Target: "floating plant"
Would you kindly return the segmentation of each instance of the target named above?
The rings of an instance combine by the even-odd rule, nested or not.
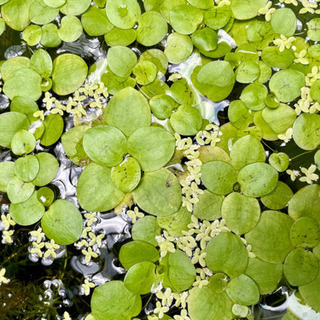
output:
[[[0,93],[0,199],[1,211],[0,314],[6,318],[109,320],[197,320],[266,319],[270,317],[286,320],[301,319],[320,319],[320,228],[318,171],[320,167],[320,34],[319,1],[295,0],[93,0],[0,0]],[[277,307],[277,295],[284,304]]]

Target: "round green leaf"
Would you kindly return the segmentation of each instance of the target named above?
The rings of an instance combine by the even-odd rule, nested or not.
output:
[[[116,187],[122,191],[126,193],[133,191],[139,183],[141,178],[141,169],[138,161],[131,157],[127,157],[122,163],[117,166],[112,168],[111,173],[111,178]]]
[[[283,262],[286,256],[293,248],[289,236],[289,232],[292,225],[293,221],[288,215],[281,212],[273,211],[266,211],[263,212],[259,221],[255,228],[245,235],[246,240],[252,247],[252,252],[259,258],[264,261],[272,263],[279,263]]]
[[[41,220],[41,226],[44,232],[49,239],[53,239],[57,244],[62,245],[68,245],[73,243],[79,239],[81,235],[82,231],[83,220],[81,214],[75,205],[69,201],[65,200],[56,200],[50,207],[43,216]]]
[[[131,73],[133,69],[137,63],[137,57],[135,53],[130,49],[126,47],[118,46],[117,47],[113,47],[108,50],[107,61],[108,59],[108,65],[111,71],[118,76],[126,78],[126,77],[130,76]]]
[[[161,232],[161,230],[160,226],[159,226],[156,218],[151,216],[144,216],[144,217],[136,221],[132,228],[132,236],[133,240],[139,241],[143,241],[147,242],[156,247],[158,244],[157,239],[156,241],[156,236],[160,236]]]
[[[223,197],[219,195],[214,194],[207,190],[204,190],[203,194],[200,194],[198,197],[199,200],[194,206],[193,214],[198,218],[205,220],[212,221],[220,218],[221,216],[221,208],[223,200]]]
[[[224,27],[229,21],[231,17],[231,11],[230,6],[224,6],[218,7],[220,6],[215,6],[204,12],[204,23],[209,27],[215,30],[218,30]]]
[[[181,63],[188,59],[188,57],[192,54],[193,50],[193,45],[192,41],[189,36],[180,34],[178,33],[172,33],[168,36],[167,41],[167,45],[164,51],[164,52],[170,63],[177,64]]]
[[[260,296],[259,289],[256,283],[248,276],[244,274],[239,276],[231,279],[227,286],[226,291],[228,295],[232,301],[238,304],[247,306],[255,304],[259,301]]]
[[[280,181],[278,181],[276,188],[270,193],[266,195],[261,198],[261,202],[268,208],[273,210],[277,210],[285,208],[288,204],[293,195],[293,193],[289,186],[284,183]]]
[[[143,171],[154,171],[159,169],[169,162],[173,155],[175,150],[175,140],[171,133],[160,127],[153,127],[152,126],[138,129],[129,137],[128,142],[128,153],[134,157],[139,163]]]
[[[168,27],[166,22],[160,13],[153,11],[149,11],[142,14],[139,19],[138,22],[137,37],[137,41],[141,44],[148,47],[153,46],[160,42],[164,38],[168,31]]]
[[[319,32],[320,26],[320,18],[313,18],[315,19],[311,19],[308,23],[308,36],[311,40],[316,41],[320,41],[320,30]]]
[[[196,134],[201,129],[202,125],[202,118],[201,114],[197,108],[189,105],[181,105],[177,110],[177,111],[172,114],[170,118],[170,123],[174,131],[181,135],[191,136]]]
[[[258,11],[262,8],[266,6],[267,0],[233,0],[231,4],[231,9],[233,14],[236,19],[241,20],[247,20],[253,18],[258,15]]]
[[[166,169],[162,169],[152,172],[146,173],[143,177],[138,187],[134,190],[133,194],[136,201],[139,207],[146,212],[156,216],[168,216],[178,210],[181,204],[182,198],[181,188],[178,179],[170,172]]]
[[[289,166],[290,159],[289,159],[288,155],[282,152],[277,152],[279,153],[272,153],[269,158],[269,162],[271,166],[277,170],[279,172],[284,172]]]
[[[107,319],[120,320],[131,320],[134,316],[138,315],[141,310],[142,306],[140,295],[134,293],[127,289],[122,281],[110,281],[96,288],[93,293],[91,300],[91,306],[92,314],[95,320],[103,320]]]
[[[28,26],[23,32],[22,36],[29,46],[33,46],[37,45],[40,41],[42,36],[42,29],[40,26],[34,25],[30,25],[32,26]]]
[[[232,278],[237,276],[243,273],[247,267],[248,259],[248,253],[243,243],[239,237],[230,232],[223,232],[211,239],[206,249],[207,255],[205,259],[208,267],[211,271],[216,272],[221,272],[225,273]]]
[[[250,197],[261,197],[273,191],[276,187],[278,180],[278,174],[276,170],[272,167],[265,163],[254,163],[248,165],[241,169],[238,175],[238,181],[240,185],[242,192],[246,195]]]
[[[311,252],[306,251],[302,248],[298,248],[291,251],[287,256],[284,263],[284,274],[288,282],[293,286],[300,286],[305,285],[313,281],[316,277],[318,273],[319,269],[319,261],[317,257]]]
[[[44,3],[48,6],[52,8],[59,8],[63,6],[66,2],[66,0],[44,0]]]
[[[64,150],[69,159],[73,161],[74,163],[78,165],[82,163],[83,162],[87,162],[88,160],[88,156],[85,152],[83,146],[83,137],[85,133],[91,127],[84,125],[81,126],[73,127],[62,135],[61,139],[63,147]]]
[[[59,12],[59,9],[50,7],[45,4],[44,0],[33,0],[30,6],[29,13],[29,17],[32,23],[43,25],[52,22],[57,16]]]
[[[135,24],[138,20],[141,14],[141,10],[139,5],[136,0],[108,0],[106,6],[106,12],[109,19],[112,24],[119,28],[124,29],[131,29]]]
[[[63,119],[59,114],[49,114],[45,119],[43,123],[45,130],[40,140],[40,143],[45,146],[49,146],[52,145],[57,142],[57,141],[60,137],[62,133],[64,128],[64,124]]]
[[[53,83],[53,91],[60,95],[67,95],[75,91],[82,85],[85,80],[87,76],[88,69],[87,65],[84,60],[80,57],[73,54],[61,54],[54,60],[53,67],[52,79]]]
[[[14,170],[15,163],[11,161],[3,161],[5,162],[0,162],[0,191],[5,192],[7,192],[7,186],[8,184],[15,175],[15,168]]]
[[[9,210],[10,214],[15,222],[20,225],[26,226],[31,225],[35,223],[40,220],[43,215],[45,211],[45,209],[43,205],[38,201],[37,196],[37,192],[35,191],[26,201],[16,204],[11,203]]]
[[[311,86],[310,91],[310,97],[317,102],[320,102],[320,80],[315,81]]]
[[[218,45],[218,36],[216,32],[210,28],[209,27],[205,27],[205,28],[197,30],[192,35],[192,40],[195,47],[202,51],[211,51],[216,49]]]
[[[276,97],[282,102],[289,102],[295,99],[300,96],[300,89],[305,85],[305,81],[304,76],[301,72],[294,70],[289,69],[287,70],[282,70],[276,73],[271,77],[269,85],[271,91],[275,93]]]
[[[58,34],[62,41],[69,42],[73,42],[77,40],[81,35],[83,31],[82,25],[80,21],[77,17],[71,15],[67,15],[62,18],[61,23],[60,30],[59,28]]]
[[[52,47],[57,47],[61,44],[61,40],[58,34],[58,28],[55,24],[51,23],[49,24],[47,24],[42,27],[42,36],[40,42],[43,46],[51,48]]]
[[[168,60],[164,52],[158,49],[151,49],[144,51],[140,56],[139,61],[141,62],[145,61],[149,61],[156,65],[158,72],[159,72],[164,75],[166,74],[168,66]]]
[[[11,77],[15,75],[15,73],[21,69],[29,68],[30,66],[30,59],[26,57],[17,56],[12,58],[5,61],[1,64],[1,74],[3,81],[6,81]]]
[[[173,236],[181,236],[183,232],[188,230],[188,226],[191,222],[191,214],[186,208],[186,207],[181,206],[179,210],[176,212],[167,216],[159,216],[157,217],[157,221],[160,227],[168,231],[169,234]]]
[[[293,138],[298,147],[305,150],[312,150],[318,147],[320,143],[320,115],[316,114],[312,114],[302,113],[297,119],[294,123],[293,128]]]
[[[245,88],[242,92],[240,98],[244,105],[251,110],[256,111],[263,109],[265,106],[265,100],[267,96],[268,92],[268,89],[263,84],[257,83],[253,83],[245,87]]]
[[[38,49],[32,56],[30,60],[30,68],[40,74],[42,78],[48,78],[51,76],[52,72],[53,66],[50,54],[46,51],[42,49]]]
[[[22,181],[27,182],[34,180],[38,173],[40,167],[38,159],[34,156],[33,155],[29,155],[29,156],[18,158],[14,164],[14,171],[15,173]]]
[[[164,268],[163,273],[164,271],[164,286],[169,287],[175,292],[181,292],[186,290],[190,288],[195,280],[196,274],[195,268],[186,254],[180,250],[177,250],[173,253],[169,253],[166,257],[162,259],[160,265]]]
[[[186,104],[191,106],[195,104],[195,93],[193,89],[190,86],[185,78],[181,78],[173,83],[170,88],[171,94],[174,99],[175,100],[180,104]]]
[[[246,233],[253,229],[258,222],[260,217],[260,206],[258,200],[244,196],[244,195],[234,192],[236,193],[232,193],[225,198],[222,204],[221,213],[222,211],[222,217],[226,220],[226,224],[228,228],[236,234],[241,235]]]
[[[39,165],[39,171],[36,177],[32,182],[34,185],[39,186],[43,186],[48,184],[53,180],[57,173],[59,166],[59,164],[57,160],[54,156],[50,154],[45,152],[42,152],[37,154],[34,156],[38,159]]]
[[[13,112],[17,112],[25,114],[31,122],[35,122],[38,118],[33,117],[34,113],[39,110],[37,103],[31,99],[27,97],[22,97],[18,96],[12,99],[10,106],[10,114]]]
[[[35,187],[32,183],[26,182],[15,176],[10,181],[7,186],[7,192],[10,202],[15,204],[23,202],[29,199],[33,193],[35,188]]]
[[[125,269],[129,270],[133,266],[138,263],[146,261],[156,262],[159,258],[159,252],[154,246],[149,243],[142,241],[132,241],[123,245],[120,250],[119,254],[119,258],[120,262]]]
[[[33,151],[36,145],[36,141],[34,135],[28,131],[24,130],[19,130],[13,137],[11,143],[11,148],[13,153],[17,155],[20,155],[27,154]]]
[[[208,285],[210,286],[203,286],[202,288],[196,287],[190,290],[190,294],[188,298],[188,310],[190,317],[194,320],[208,320],[225,319],[225,320],[233,318],[232,309],[233,303],[229,297],[225,292],[217,292],[214,286]]]
[[[92,160],[101,165],[110,167],[115,166],[121,163],[125,154],[127,153],[126,142],[127,144],[126,138],[120,130],[114,127],[106,125],[100,125],[92,128],[85,132],[83,139],[83,147],[85,152]]]
[[[90,163],[86,168],[81,174],[78,181],[77,190],[78,199],[80,204],[83,209],[93,212],[98,211],[102,212],[107,211],[116,207],[122,200],[124,196],[123,192],[116,188],[111,179],[111,169],[107,167],[103,167],[94,163]]]
[[[38,201],[44,205],[45,207],[49,207],[53,201],[55,196],[53,190],[47,187],[42,187],[37,191],[37,195]]]
[[[260,21],[256,19],[252,20],[248,27],[247,32],[247,37],[249,42],[254,45],[258,49],[262,50],[264,47],[268,46],[271,41],[272,43],[274,33],[271,26],[269,25],[271,24],[266,21]]]
[[[252,82],[258,78],[260,74],[260,69],[257,63],[253,61],[243,61],[239,66],[236,71],[236,81],[242,83],[248,83]]]
[[[316,222],[311,218],[307,217],[303,217],[295,221],[295,222],[292,226],[290,232],[290,239],[292,243],[295,247],[303,247],[312,248],[316,246],[319,242],[320,238],[320,229]]]
[[[116,127],[122,131],[126,136],[129,136],[138,129],[144,127],[148,127],[151,123],[151,114],[149,106],[147,101],[143,95],[131,87],[127,87],[114,95],[108,103],[108,106],[105,112],[105,123],[112,126]]]
[[[157,278],[155,270],[155,266],[154,263],[147,261],[138,263],[131,267],[128,271],[125,277],[124,282],[125,287],[134,293],[142,295],[150,292],[152,285],[156,282]]]
[[[302,286],[299,287],[299,291],[301,295],[305,302],[317,312],[320,312],[320,303],[319,299],[320,293],[320,273],[318,273],[317,277],[310,283],[306,285]]]
[[[166,120],[164,119],[169,118],[172,113],[172,111],[176,108],[178,104],[176,102],[171,96],[164,94],[160,95],[158,95],[151,98],[149,102],[152,113],[159,119],[162,120]]]
[[[30,24],[29,15],[29,9],[32,2],[32,0],[10,0],[10,1],[1,6],[1,11],[2,17],[5,21],[8,26],[13,29],[17,31],[22,31]]]
[[[195,7],[186,4],[182,4],[173,8],[170,12],[170,23],[172,27],[176,32],[187,35],[192,33],[196,30],[198,26],[203,20],[203,15],[202,11]]]
[[[246,270],[245,269],[245,274],[255,281],[259,288],[260,294],[267,294],[273,292],[276,288],[278,284],[282,277],[283,271],[283,267],[282,263],[275,264],[263,261],[258,258],[249,258],[248,266]]]
[[[0,145],[7,148],[10,148],[11,142],[15,134],[21,130],[28,130],[29,124],[28,118],[23,114],[19,112],[5,112],[7,113],[2,113],[0,116]]]
[[[262,110],[262,116],[267,123],[273,131],[277,134],[279,134],[285,132],[288,128],[292,127],[293,124],[296,118],[296,113],[294,109],[289,106],[285,104],[282,103],[275,109],[266,108]]]
[[[128,46],[133,43],[136,39],[137,35],[135,29],[121,29],[114,27],[111,31],[106,34],[105,34],[104,38],[106,43],[111,46]]]
[[[230,154],[231,159],[231,163],[236,170],[240,170],[245,166],[252,163],[259,162],[265,162],[265,151],[263,146],[259,140],[255,136],[251,135],[246,135],[235,142],[232,147]],[[246,151],[250,150],[250,152]]]
[[[275,11],[271,16],[271,20],[270,22],[274,32],[276,33],[285,35],[287,37],[291,36],[295,33],[297,25],[297,19],[294,13],[291,9],[287,8],[280,8]]]
[[[206,86],[210,86],[210,95],[208,95],[208,98],[216,102],[225,99],[231,92],[233,88],[235,81],[235,76],[232,67],[229,62],[225,61],[212,61],[207,64],[201,68],[197,76],[197,81],[202,85]],[[205,93],[200,86],[200,92]]]
[[[278,47],[267,47],[263,49],[261,56],[263,62],[268,66],[281,69],[285,69],[289,67],[294,61],[295,57],[293,52],[292,50],[284,49],[281,53]]]
[[[105,9],[101,9],[94,6],[91,6],[88,11],[85,12],[81,17],[81,22],[85,31],[91,36],[100,36],[106,34],[111,31],[114,27],[109,20],[106,14],[106,13]]]
[[[229,163],[222,161],[212,161],[203,165],[201,171],[202,177],[201,175],[202,182],[207,189],[212,192],[219,195],[225,195],[231,192],[235,183],[237,182],[237,173],[233,167]]]
[[[142,85],[146,85],[154,81],[156,77],[157,73],[157,67],[152,62],[148,61],[144,61],[140,62],[134,67],[133,72],[136,78],[138,84]]]
[[[302,217],[308,217],[313,218],[320,225],[320,217],[318,213],[318,207],[320,204],[320,186],[316,184],[313,184],[300,189],[299,191],[294,194],[289,203],[288,211],[290,216],[295,220],[297,220]]]
[[[64,6],[60,8],[60,11],[65,15],[71,15],[76,16],[81,14],[86,11],[89,7],[91,3],[91,1],[89,0],[67,0],[67,1]]]
[[[244,104],[241,100],[233,100],[230,104],[228,110],[228,117],[232,125],[239,129],[243,129],[247,128],[249,124],[253,121],[251,112]]]
[[[3,87],[3,91],[11,100],[17,96],[25,96],[30,98],[35,101],[39,99],[42,95],[41,86],[42,79],[38,73],[28,68],[23,68],[16,71],[5,83]]]

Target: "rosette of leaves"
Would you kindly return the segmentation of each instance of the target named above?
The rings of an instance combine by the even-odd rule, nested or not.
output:
[[[52,154],[45,152],[35,153],[36,139],[40,139],[40,143],[46,146],[55,143],[59,138],[63,129],[63,121],[61,116],[54,115],[48,116],[42,125],[42,135],[28,131],[30,125],[37,120],[32,115],[38,108],[37,104],[30,98],[17,96],[13,99],[10,106],[11,112],[2,113],[0,116],[0,126],[1,130],[0,141],[0,146],[10,148],[15,156],[20,156],[14,161],[5,161],[0,164],[0,184],[2,192],[6,192],[10,203],[9,213],[17,224],[25,226],[35,224],[41,219],[42,227],[49,239],[53,239],[58,243],[63,245],[73,243],[80,237],[82,228],[82,218],[80,213],[76,207],[70,202],[65,200],[58,200],[53,202],[55,196],[52,190],[46,187],[55,177],[59,167],[58,161]],[[65,221],[69,221],[67,225]]]

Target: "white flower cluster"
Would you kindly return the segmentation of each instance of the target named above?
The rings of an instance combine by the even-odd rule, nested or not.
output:
[[[59,101],[48,92],[46,92],[43,101],[45,105],[46,110],[53,114],[57,114],[64,115],[65,112],[71,114],[75,115],[80,118],[88,113],[84,110],[88,107],[92,108],[96,108],[103,109],[106,99],[109,95],[107,89],[103,83],[91,85],[87,84],[80,88],[74,93],[73,97],[69,97],[67,101]],[[39,117],[43,122],[45,118],[44,110],[39,110],[32,115],[35,117]]]
[[[176,149],[183,152],[183,155],[189,160],[185,163],[187,167],[187,173],[184,178],[180,178],[180,183],[182,187],[183,198],[182,199],[182,205],[187,208],[188,211],[192,212],[194,204],[195,204],[199,201],[198,196],[203,193],[203,190],[198,187],[201,183],[201,169],[202,163],[200,159],[199,160],[200,153],[198,150],[200,146],[210,145],[211,146],[215,146],[216,143],[220,141],[219,135],[220,135],[219,127],[212,124],[208,124],[204,130],[197,133],[196,138],[196,143],[195,145],[190,137],[182,139],[179,134],[175,133],[176,143]]]
[[[84,228],[80,240],[74,244],[77,249],[80,249],[84,257],[85,264],[89,265],[92,258],[97,258],[100,254],[100,249],[102,245],[102,241],[105,236],[106,235],[102,233],[97,236],[93,228],[98,220],[97,215],[94,211],[94,213],[85,213],[84,216],[86,218]]]
[[[14,226],[15,224],[15,223],[12,219],[9,213],[5,214],[1,214],[0,227],[0,231],[2,231],[2,243],[5,244],[9,244],[13,243],[13,239],[12,237],[14,233],[14,230],[10,230],[11,226]]]
[[[57,258],[57,253],[61,248],[61,246],[55,243],[56,242],[52,239],[47,241],[44,240],[46,239],[45,235],[42,231],[41,227],[37,228],[39,229],[29,232],[30,236],[30,241],[32,241],[32,246],[28,248],[33,261],[38,260],[36,259],[43,258],[53,260]]]

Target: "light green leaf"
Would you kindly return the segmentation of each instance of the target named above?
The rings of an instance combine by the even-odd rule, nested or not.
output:
[[[134,89],[129,87],[120,91],[114,95],[108,103],[108,107],[105,112],[105,123],[112,126],[116,127],[122,131],[127,137],[129,136],[138,129],[144,127],[148,127],[151,123],[151,114],[149,106],[147,101],[143,95]]]
[[[113,183],[111,179],[111,169],[107,167],[103,167],[94,163],[90,163],[86,168],[81,174],[78,181],[77,190],[78,199],[80,204],[83,209],[93,212],[98,211],[102,212],[110,210],[114,208],[121,202],[124,197],[124,193],[117,189]]]
[[[211,271],[216,272],[223,272],[227,274],[231,278],[235,277],[243,273],[247,267],[248,261],[248,253],[245,246],[238,236],[230,232],[223,232],[211,239],[206,249],[207,255],[205,259],[208,267]]]
[[[37,196],[37,191],[35,191],[28,200],[25,201],[17,204],[11,204],[9,210],[10,214],[15,222],[20,225],[26,226],[31,225],[39,221],[43,215],[45,211],[45,209],[43,205],[38,201]]]
[[[69,201],[60,199],[54,202],[50,207],[44,214],[41,220],[41,226],[44,232],[49,239],[53,239],[57,244],[62,245],[68,245],[73,243],[79,239],[81,235],[82,231],[83,220],[81,214],[75,205]]]
[[[126,138],[120,130],[114,127],[106,125],[100,125],[92,128],[85,132],[83,139],[83,147],[86,154],[95,162],[101,165],[111,167],[116,166],[122,162],[124,157],[127,152],[127,142]]]
[[[177,211],[180,207],[182,199],[181,187],[177,178],[170,172],[166,169],[162,169],[152,172],[146,173],[142,178],[140,183],[138,187],[134,190],[133,195],[139,207],[143,210],[150,214],[157,216],[168,216],[172,214]]]
[[[160,127],[151,126],[138,129],[129,137],[128,142],[128,153],[134,157],[139,163],[143,171],[154,171],[159,169],[168,163],[172,157],[174,153],[175,149],[175,140],[171,133]]]
[[[266,211],[263,212],[259,221],[255,228],[245,235],[246,240],[252,247],[252,252],[259,258],[264,261],[272,263],[282,263],[287,255],[293,248],[289,236],[289,232],[294,221],[285,213],[274,211]]]
[[[67,95],[75,91],[82,85],[85,80],[87,76],[88,69],[87,65],[84,60],[80,57],[73,54],[61,54],[54,60],[53,67],[52,79],[53,83],[53,90],[56,94],[61,95]]]

